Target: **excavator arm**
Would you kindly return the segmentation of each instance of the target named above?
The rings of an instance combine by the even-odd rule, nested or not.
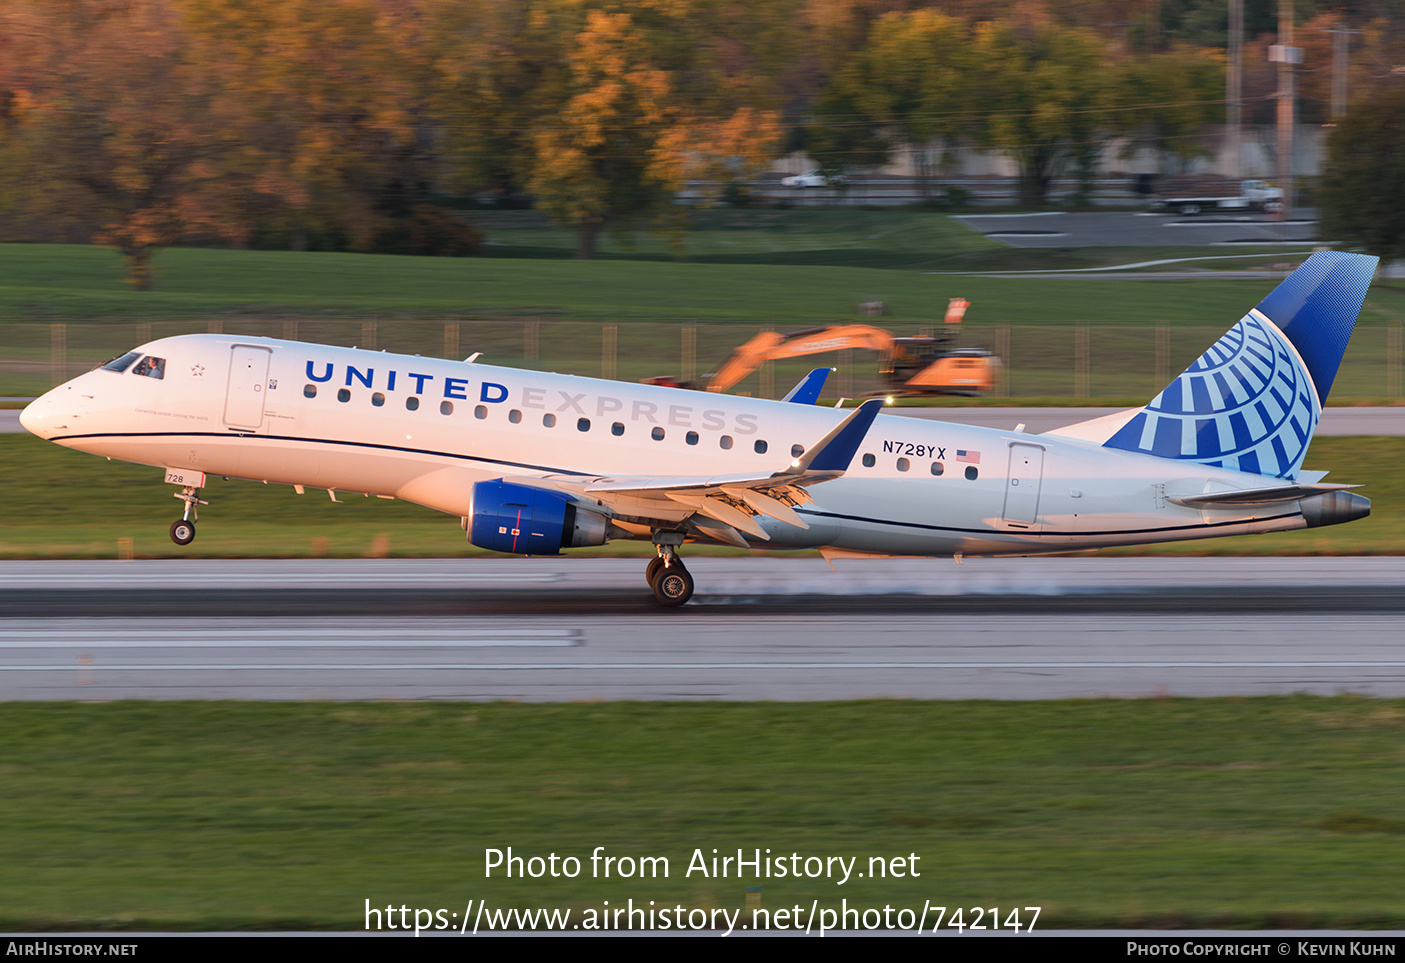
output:
[[[736,349],[713,375],[707,376],[706,391],[724,392],[740,382],[764,362],[851,348],[870,350],[886,354],[891,350],[895,340],[889,332],[869,325],[841,325],[808,329],[783,335],[773,331],[763,331]]]

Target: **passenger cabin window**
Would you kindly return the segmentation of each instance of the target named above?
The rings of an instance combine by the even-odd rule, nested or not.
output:
[[[863,455],[862,461],[863,467],[870,468],[874,467],[876,460],[875,454],[867,453]]]
[[[720,436],[719,441],[720,448],[724,450],[730,450],[733,446],[733,440],[731,436],[723,434],[725,435]]]
[[[303,393],[306,398],[315,398],[317,394],[317,390],[316,385],[310,383],[305,385]]]
[[[695,431],[688,431],[685,437],[686,443],[691,446],[696,446],[699,441],[699,434]]]
[[[442,415],[451,415],[454,409],[452,402],[446,400],[440,403],[440,410]]]
[[[380,407],[385,404],[385,395],[380,392],[374,392],[371,397],[371,402],[373,406]]]
[[[556,414],[548,413],[543,415],[542,423],[544,427],[550,428],[555,427],[557,421]]]
[[[578,431],[583,432],[589,432],[591,425],[589,418],[579,418],[577,425]]]
[[[406,398],[405,406],[408,411],[414,411],[418,409],[420,400],[417,396],[410,396]]]
[[[517,409],[511,409],[509,413],[508,419],[511,424],[519,424],[522,420],[522,412]]]
[[[940,461],[931,463],[931,474],[934,476],[940,476],[944,474],[944,464]]]
[[[483,420],[487,418],[488,414],[488,408],[484,405],[479,405],[475,407],[474,412],[475,418],[479,420]]]
[[[124,372],[130,367],[135,360],[141,356],[140,352],[132,351],[111,360],[100,366],[103,370],[107,370],[117,372]]]
[[[149,356],[145,356],[132,370],[134,374],[159,380],[163,379],[164,373],[165,359]]]
[[[344,403],[349,402],[351,394],[348,388],[342,388],[338,390],[337,397],[338,401]]]
[[[798,444],[793,444],[791,448],[791,454],[793,458],[798,458],[802,456],[805,450],[803,445]]]
[[[620,422],[616,422],[612,424],[611,431],[614,436],[623,436],[626,427]]]
[[[656,441],[660,441],[664,439],[665,435],[665,429],[661,427],[654,427],[651,432],[651,437]]]
[[[768,447],[766,440],[757,440],[754,444],[754,449],[757,454],[766,454]]]
[[[968,465],[965,470],[965,477],[969,480],[976,480],[978,477],[978,468],[972,465]]]
[[[911,466],[908,458],[898,458],[896,464],[897,470],[901,472],[907,472]]]

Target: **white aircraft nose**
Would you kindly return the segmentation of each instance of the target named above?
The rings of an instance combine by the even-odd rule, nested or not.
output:
[[[54,434],[58,427],[56,403],[52,391],[31,402],[20,414],[20,423],[28,431],[41,438],[48,439]]]

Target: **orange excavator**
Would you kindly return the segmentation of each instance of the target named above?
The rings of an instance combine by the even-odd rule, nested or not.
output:
[[[667,376],[648,379],[645,383],[718,392],[727,391],[765,362],[851,348],[871,350],[881,354],[880,372],[886,388],[869,395],[908,396],[935,395],[970,395],[993,390],[999,359],[986,349],[954,347],[952,337],[896,337],[889,331],[866,324],[824,326],[785,334],[765,330],[735,350],[715,373],[705,376],[701,383],[685,382]]]

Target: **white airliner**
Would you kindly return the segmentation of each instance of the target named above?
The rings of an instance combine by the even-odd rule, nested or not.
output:
[[[651,540],[658,550],[646,573],[657,600],[672,607],[689,601],[694,585],[677,552],[687,542],[771,548],[818,548],[827,556],[1027,555],[1338,524],[1369,514],[1369,501],[1301,467],[1374,270],[1376,258],[1328,251],[1314,255],[1145,407],[1037,435],[880,415],[876,399],[850,412],[814,405],[819,379],[809,379],[780,402],[591,379],[372,351],[232,335],[190,335],[152,341],[55,389],[25,408],[21,423],[35,435],[94,454],[161,467],[187,507],[170,534],[182,546],[193,540],[200,489],[211,475],[406,499],[461,517],[470,543],[505,553],[546,555],[621,538]]]

